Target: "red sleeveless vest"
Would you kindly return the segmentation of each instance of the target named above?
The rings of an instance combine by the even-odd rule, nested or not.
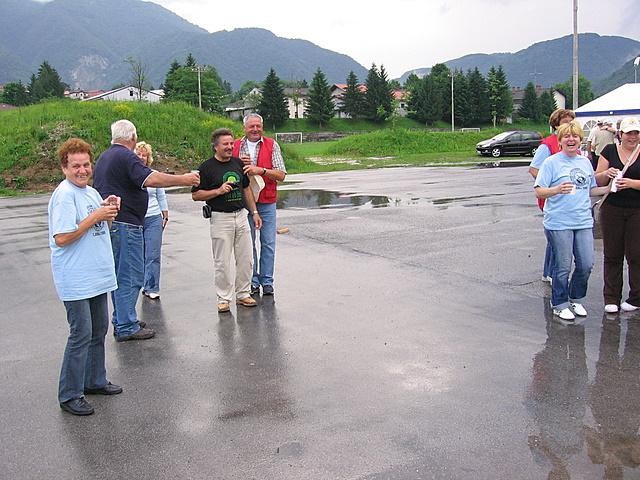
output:
[[[549,149],[549,150],[552,155],[559,152],[560,148],[557,137],[556,135],[551,135],[549,136],[544,138],[541,143],[542,144],[546,145]]]
[[[547,146],[549,150],[551,155],[559,152],[560,148],[557,136],[555,135],[551,135],[544,138],[541,143]],[[545,199],[537,199],[538,205],[541,210],[543,210],[545,202]]]
[[[273,139],[266,137],[262,137],[262,141],[260,147],[256,164],[259,167],[268,169],[272,169],[272,155],[274,142]],[[261,192],[257,201],[259,203],[275,203],[277,199],[277,182],[266,177],[267,176],[262,176],[265,183],[265,186]],[[234,142],[233,153],[231,154],[235,157],[239,157],[241,141],[240,139]]]

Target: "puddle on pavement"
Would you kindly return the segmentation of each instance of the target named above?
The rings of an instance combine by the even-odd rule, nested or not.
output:
[[[325,208],[377,208],[397,205],[394,200],[386,196],[371,196],[322,190],[306,189],[299,190],[282,190],[278,192],[277,209],[302,209]]]

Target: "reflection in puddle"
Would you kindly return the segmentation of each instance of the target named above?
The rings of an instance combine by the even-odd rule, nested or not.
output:
[[[394,205],[394,202],[388,196],[371,196],[320,190],[302,189],[304,190],[282,190],[278,192],[277,209],[284,209],[334,208],[363,207],[376,208]]]

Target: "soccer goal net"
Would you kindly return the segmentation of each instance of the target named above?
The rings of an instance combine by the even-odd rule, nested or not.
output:
[[[283,132],[281,133],[276,133],[275,136],[276,141],[280,143],[303,143],[303,136],[302,132]]]

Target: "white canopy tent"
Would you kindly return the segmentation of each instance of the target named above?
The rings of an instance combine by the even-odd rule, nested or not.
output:
[[[630,116],[636,116],[640,117],[640,83],[628,83],[582,106],[575,110],[576,118],[580,123],[585,131],[589,131],[596,123],[600,119],[605,119],[609,121],[615,126],[618,120]]]

